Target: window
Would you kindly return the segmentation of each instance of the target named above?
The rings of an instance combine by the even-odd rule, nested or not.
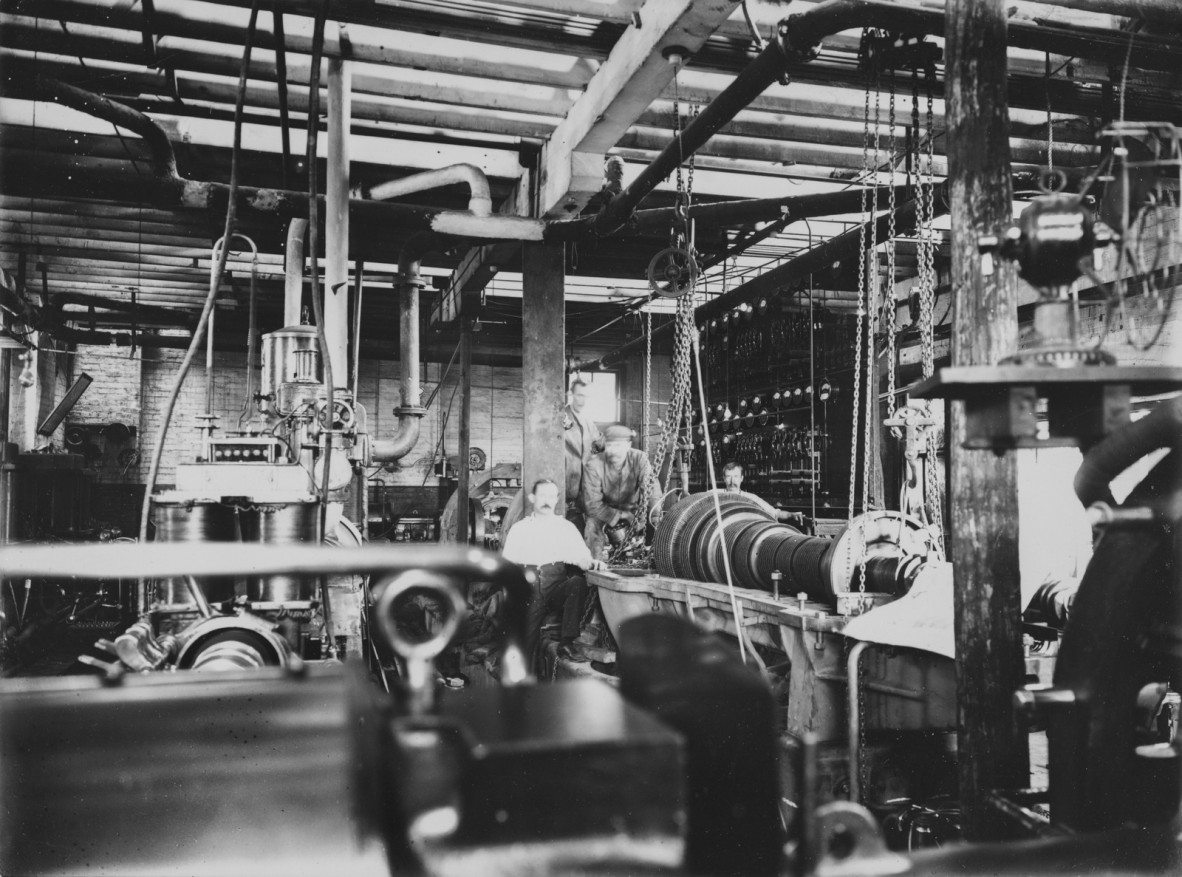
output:
[[[571,376],[571,383],[577,376],[587,384],[587,406],[586,411],[592,420],[599,424],[616,422],[619,417],[619,411],[617,389],[617,375],[612,372],[596,372]]]

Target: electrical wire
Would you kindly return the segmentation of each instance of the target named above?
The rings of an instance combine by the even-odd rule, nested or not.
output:
[[[163,415],[160,433],[154,447],[142,504],[139,537],[141,543],[146,542],[152,496],[158,476],[168,430],[183,384],[202,341],[224,273],[230,248],[223,245],[211,273],[210,287],[200,316],[170,392]],[[242,117],[250,59],[253,46],[260,0],[253,0],[246,34],[236,99],[229,188],[223,238],[229,240],[233,233],[236,216],[236,202],[239,185],[239,166],[241,147]],[[145,608],[147,595],[141,583],[139,594],[140,611]]]

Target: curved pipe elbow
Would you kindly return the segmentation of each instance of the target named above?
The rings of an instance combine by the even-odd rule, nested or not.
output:
[[[420,422],[425,408],[417,413],[403,414],[398,414],[398,425],[391,440],[379,440],[372,443],[372,458],[375,463],[387,463],[399,460],[406,456],[417,443],[420,432]]]
[[[468,210],[476,216],[489,216],[492,212],[491,192],[487,178],[481,169],[469,163],[461,163],[413,175],[379,184],[367,190],[358,188],[351,192],[352,197],[380,200],[388,200],[457,183],[466,184],[470,191]]]

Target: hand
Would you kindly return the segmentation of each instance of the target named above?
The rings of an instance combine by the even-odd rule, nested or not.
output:
[[[588,568],[590,570],[599,570],[606,569],[606,564],[601,560],[596,559],[592,559],[592,560]]]

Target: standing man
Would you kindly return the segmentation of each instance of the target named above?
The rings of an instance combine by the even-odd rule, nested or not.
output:
[[[622,537],[637,511],[642,484],[648,484],[647,508],[639,512],[644,515],[659,504],[660,490],[647,455],[643,452],[632,448],[632,431],[624,425],[612,425],[604,433],[604,450],[590,459],[583,468],[583,505],[587,518],[584,534],[593,555],[598,557],[608,541],[610,532],[615,531]]]
[[[572,522],[581,533],[584,528],[585,514],[581,498],[582,488],[583,466],[595,454],[603,449],[603,440],[598,428],[585,411],[587,400],[587,384],[577,377],[570,386],[570,403],[564,408],[565,452],[565,477],[566,519]]]
[[[585,662],[587,658],[573,649],[572,643],[579,634],[582,610],[587,591],[586,579],[576,572],[568,573],[570,566],[582,571],[602,568],[604,564],[594,559],[576,527],[569,521],[555,514],[560,497],[558,484],[544,477],[534,483],[528,498],[533,510],[531,515],[515,523],[509,531],[502,553],[505,558],[535,572],[536,580],[530,606],[525,651],[529,659],[535,662],[541,637],[541,627],[548,610],[562,610],[559,656],[577,662]]]

